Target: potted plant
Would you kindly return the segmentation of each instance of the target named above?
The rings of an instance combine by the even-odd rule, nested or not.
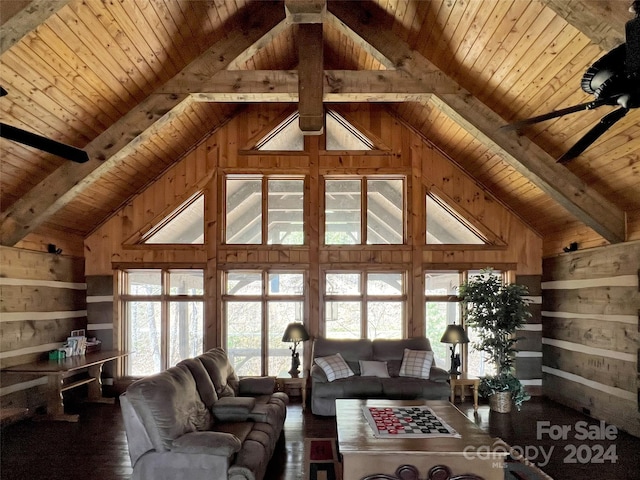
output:
[[[489,397],[491,409],[505,413],[509,411],[512,403],[520,410],[522,403],[530,398],[520,382],[514,375],[514,366],[516,350],[515,345],[518,340],[514,335],[517,329],[523,325],[531,315],[525,297],[528,293],[527,287],[515,284],[503,284],[500,277],[493,274],[492,269],[487,269],[460,286],[459,293],[467,325],[475,330],[480,339],[472,345],[477,349],[486,352],[496,369],[496,374],[482,377],[478,392],[484,397]]]

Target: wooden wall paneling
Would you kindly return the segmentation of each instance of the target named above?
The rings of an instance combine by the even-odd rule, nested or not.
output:
[[[72,330],[87,327],[86,287],[84,273],[84,259],[38,252],[9,247],[0,247],[0,264],[2,271],[0,278],[0,368],[30,362],[47,356],[49,350],[56,349],[62,345]],[[43,377],[0,374],[0,406],[35,409],[45,403],[44,391],[47,380]]]
[[[638,357],[640,294],[638,272],[640,268],[640,242],[629,242],[617,245],[570,253],[543,259],[543,352],[544,392],[552,398],[578,409],[587,409],[595,416],[637,435],[640,431],[640,412],[638,408]],[[626,408],[624,412],[616,410]]]

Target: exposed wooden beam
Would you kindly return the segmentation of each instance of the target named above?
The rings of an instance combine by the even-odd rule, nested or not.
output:
[[[623,242],[625,238],[625,214],[603,196],[591,189],[581,180],[555,161],[541,148],[523,136],[519,136],[495,127],[504,124],[504,120],[471,95],[438,94],[431,97],[429,101],[464,128],[472,135],[501,155],[512,167],[550,196],[582,222],[593,229],[612,243]],[[571,191],[571,196],[566,195]]]
[[[633,17],[628,10],[631,0],[600,0],[596,1],[576,0],[541,0],[543,4],[550,8],[558,15],[586,35],[594,44],[598,45],[604,50],[608,51],[619,45],[625,41],[625,23]]]
[[[448,77],[440,71],[425,72],[419,77],[411,76],[404,72],[393,70],[359,71],[353,70],[324,70],[322,77],[323,85],[323,101],[328,102],[394,102],[417,101],[432,93],[457,93],[461,91],[460,85],[451,84]],[[185,76],[171,85],[172,92],[168,87],[161,88],[157,93],[168,94],[193,94],[195,101],[213,102],[297,102],[299,98],[298,93],[298,70],[224,70],[212,75],[199,75]]]
[[[323,132],[324,122],[323,89],[323,24],[319,23],[299,24],[297,35],[299,57],[299,76],[298,80],[299,102],[298,106],[299,112],[299,126],[304,135],[318,135]]]
[[[468,92],[455,95],[435,94],[432,100],[455,120],[460,122],[480,140],[484,142],[533,183],[544,191],[576,217],[592,228],[605,239],[613,243],[625,241],[626,219],[624,212],[595,191],[568,170],[557,165],[553,158],[525,137],[519,136],[514,132],[500,132],[499,127],[507,122]],[[371,3],[358,4],[338,2],[331,5],[326,17],[328,21],[355,41],[368,43],[371,49],[379,52],[378,57],[387,58],[390,63],[410,75],[419,75],[423,72],[430,72],[437,68],[433,64],[389,31],[379,29],[377,25],[385,24],[380,9]],[[457,84],[454,79],[450,78],[451,84]]]
[[[67,4],[71,0],[33,0],[18,12],[11,16],[7,21],[3,21],[0,30],[0,55],[17,43],[26,35]]]
[[[192,100],[187,94],[160,94],[149,96],[85,147],[91,159],[83,164],[67,162],[51,174],[15,203],[0,216],[0,245],[13,246],[25,236],[87,187],[90,183],[123,160],[142,142],[187,107]],[[168,82],[169,90],[173,82],[179,83],[184,76],[201,75],[212,75],[228,66],[238,56],[254,45],[268,42],[265,37],[274,38],[287,27],[281,5],[265,1],[259,10],[246,11],[235,19],[237,27],[230,30],[230,34],[209,49]]]
[[[285,0],[285,9],[287,18],[290,22],[295,24],[300,23],[323,23],[323,16],[326,12],[326,0]]]

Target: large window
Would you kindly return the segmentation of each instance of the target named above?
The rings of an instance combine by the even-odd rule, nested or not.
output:
[[[430,339],[437,365],[448,370],[450,369],[450,345],[441,343],[440,339],[445,331],[448,324],[463,324],[462,309],[458,296],[458,286],[468,278],[481,273],[477,271],[432,271],[425,273],[425,328],[426,336]],[[456,346],[456,353],[462,353],[463,348],[466,348],[466,359],[463,359],[464,370],[474,375],[482,376],[494,373],[494,367],[488,360],[485,353],[475,349],[473,345],[478,339],[477,335],[474,330],[465,326],[470,343],[464,347],[460,345]],[[493,271],[496,276],[502,273]]]
[[[287,325],[294,321],[304,323],[304,294],[305,274],[299,271],[283,271],[231,270],[224,273],[224,286],[223,305],[226,349],[236,372],[239,376],[262,375],[285,376],[291,365],[290,345],[282,342],[282,337]],[[298,351],[303,358],[303,344],[299,344]]]
[[[203,269],[134,269],[122,271],[121,298],[122,302],[126,348],[130,353],[126,361],[127,374],[133,376],[142,376],[156,373],[176,364],[182,360],[202,353],[203,347],[204,302]]]
[[[361,338],[403,338],[405,329],[405,309],[406,299],[404,272],[325,272],[324,281],[325,337],[330,338],[356,339]]]
[[[304,178],[277,178],[252,175],[234,175],[226,177],[226,206],[225,239],[227,244],[273,244],[302,245],[304,241]]]
[[[325,245],[392,244],[404,244],[404,179],[400,178],[366,177],[325,179]]]

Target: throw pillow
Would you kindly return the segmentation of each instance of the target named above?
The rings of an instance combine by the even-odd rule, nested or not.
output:
[[[346,378],[354,375],[354,372],[352,371],[344,360],[340,353],[329,356],[316,358],[315,361],[323,370],[329,382],[342,378]]]
[[[389,378],[389,375],[387,366],[387,362],[381,361],[364,361],[360,360],[359,362],[361,374],[361,376],[373,376],[383,378]]]
[[[434,355],[432,351],[404,349],[404,355],[399,375],[406,377],[415,377],[425,379],[429,379],[430,369],[433,362]]]

